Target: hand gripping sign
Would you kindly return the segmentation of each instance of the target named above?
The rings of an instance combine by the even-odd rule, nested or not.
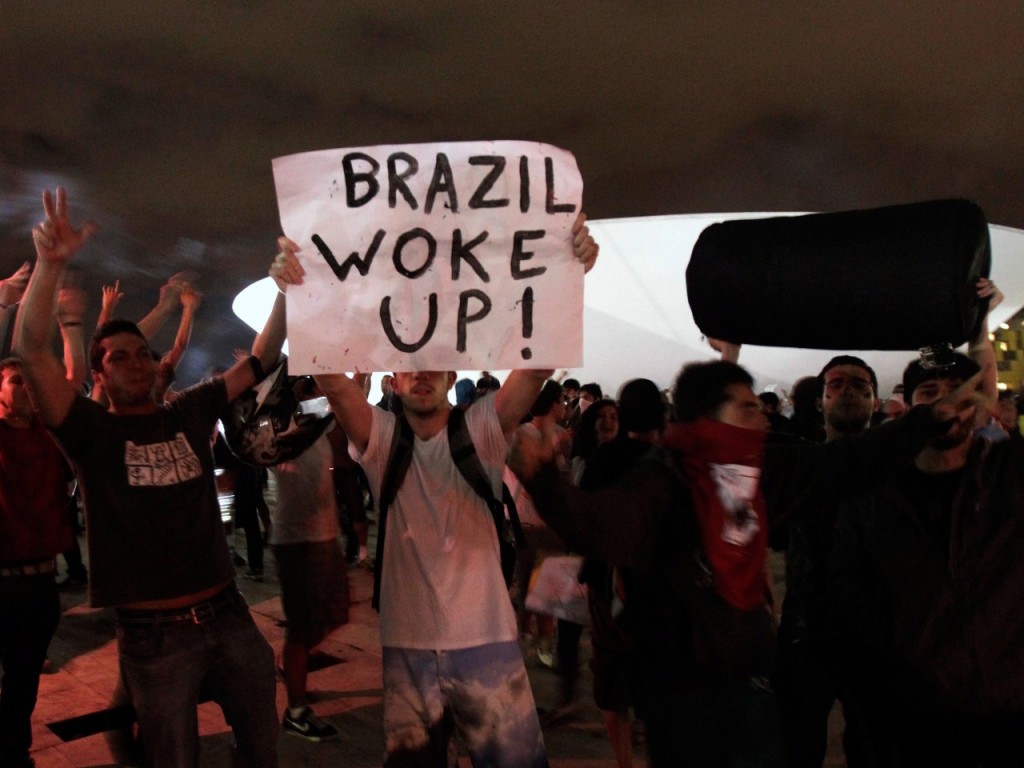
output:
[[[583,268],[573,255],[571,227],[580,209],[583,183],[572,154],[545,144],[510,141],[385,146],[317,151],[275,158],[273,166],[283,232],[300,247],[299,258],[306,272],[304,284],[288,291],[289,366],[295,374],[353,371],[453,370],[576,367],[582,363],[582,324]]]

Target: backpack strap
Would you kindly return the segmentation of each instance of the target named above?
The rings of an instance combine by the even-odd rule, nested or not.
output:
[[[397,414],[387,467],[382,481],[378,511],[376,553],[374,567],[374,587],[372,601],[372,607],[379,610],[387,510],[394,499],[411,463],[414,444],[414,436],[411,427],[403,414]]]
[[[486,503],[492,515],[500,541],[504,537],[506,510],[517,547],[525,547],[525,540],[514,500],[508,487],[503,482],[502,501],[496,498],[473,443],[465,422],[465,412],[455,407],[450,413],[447,428],[449,445],[453,461],[465,479],[473,489]]]

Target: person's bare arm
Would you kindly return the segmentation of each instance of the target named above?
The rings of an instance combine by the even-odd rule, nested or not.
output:
[[[599,246],[590,233],[589,227],[585,225],[587,217],[585,213],[581,211],[574,222],[572,229],[573,237],[573,246],[576,257],[584,266],[585,273],[589,272],[595,264],[599,253]]]
[[[23,296],[32,270],[30,263],[26,261],[11,275],[7,278],[0,280],[0,309],[5,309],[19,302]]]
[[[968,354],[979,366],[983,374],[979,390],[992,400],[998,399],[998,367],[992,342],[990,338],[989,313],[1001,303],[1004,297],[996,284],[991,279],[983,278],[976,283],[977,294],[980,299],[988,299],[988,308],[986,314],[981,323],[977,336],[969,342]]]
[[[721,361],[734,363],[738,363],[741,347],[741,345],[723,340],[708,337],[707,340],[712,349],[719,353]]]
[[[118,278],[113,285],[105,285],[102,287],[101,308],[97,321],[96,327],[98,328],[113,319],[116,307],[125,294],[120,290],[120,282]]]
[[[510,441],[520,422],[536,399],[547,378],[555,372],[550,370],[515,370],[511,372],[505,383],[496,393],[495,408],[506,440]]]
[[[497,391],[496,410],[506,439],[510,440],[520,421],[527,412],[539,393],[544,381],[554,374],[554,370],[514,370],[503,387]],[[585,273],[590,271],[595,264],[599,253],[599,247],[586,224],[586,214],[580,211],[572,226],[572,244],[575,257],[583,264]]]
[[[145,317],[138,321],[137,326],[148,341],[153,339],[162,325],[179,304],[181,290],[188,281],[185,273],[176,273],[161,287],[157,304]]]
[[[37,254],[37,263],[19,307],[14,344],[15,353],[21,358],[24,372],[32,392],[35,405],[46,425],[57,426],[63,422],[76,395],[76,389],[67,378],[63,364],[53,353],[50,345],[57,294],[68,260],[83,246],[97,228],[89,222],[77,229],[69,221],[66,191],[58,187],[55,197],[47,190],[43,195],[44,220],[32,231]]]
[[[374,406],[367,401],[360,383],[347,375],[339,374],[322,374],[314,377],[321,390],[328,399],[335,417],[340,423],[350,442],[361,453],[365,451],[368,445],[372,424],[372,410]]]
[[[86,358],[83,319],[86,307],[85,293],[82,289],[70,286],[59,289],[57,317],[63,344],[63,357],[67,380],[74,386],[76,391],[80,391],[89,371]]]
[[[342,373],[316,375],[314,378],[331,405],[332,411],[350,441],[361,452],[366,450],[372,425],[372,406],[367,400],[363,390],[362,381],[356,381]],[[270,272],[282,292],[290,285],[301,285],[305,273],[296,255],[299,250],[298,246],[286,237],[280,237],[278,242],[281,249]],[[278,297],[283,299],[283,293]]]
[[[16,306],[23,296],[31,271],[30,262],[26,262],[9,277],[0,281],[0,339],[7,338],[9,333],[9,329],[13,328],[18,307]]]
[[[263,329],[255,338],[251,350],[251,357],[255,358],[264,373],[269,373],[279,360],[282,347],[286,337],[286,311],[284,291],[289,283],[278,266],[283,254],[278,252],[269,273],[278,285],[279,291]],[[233,400],[257,382],[257,375],[248,358],[237,362],[223,375],[229,401]],[[283,250],[292,243],[283,237],[278,239],[278,245]]]
[[[172,369],[176,369],[188,346],[193,326],[195,314],[202,300],[202,294],[194,289],[191,285],[185,284],[180,293],[180,300],[182,309],[179,326],[173,346],[169,352],[164,356],[163,361],[170,365]]]

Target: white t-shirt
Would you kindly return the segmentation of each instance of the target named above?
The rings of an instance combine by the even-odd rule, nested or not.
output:
[[[449,650],[517,640],[516,620],[501,570],[498,540],[494,522],[486,503],[473,491],[452,460],[445,427],[429,440],[415,438],[411,465],[387,513],[380,605],[380,635],[383,646],[431,650]],[[466,426],[494,492],[500,499],[502,470],[508,447],[495,411],[495,397],[489,394],[465,411]],[[377,500],[389,455],[395,427],[395,415],[374,407],[371,432],[366,451],[360,456],[355,446],[349,446],[353,457],[362,464]]]

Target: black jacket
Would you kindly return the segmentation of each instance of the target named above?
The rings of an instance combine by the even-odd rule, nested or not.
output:
[[[952,502],[951,517],[935,509],[921,509],[908,494],[913,468],[844,506],[840,512],[838,534],[829,574],[831,621],[838,647],[871,678],[865,687],[879,706],[977,718],[1024,713],[1024,448],[1017,442],[990,443],[976,439]]]

